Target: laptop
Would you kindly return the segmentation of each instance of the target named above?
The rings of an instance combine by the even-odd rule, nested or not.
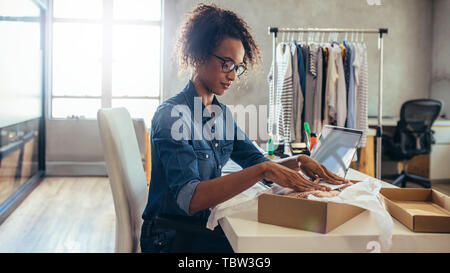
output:
[[[330,171],[344,178],[349,168],[352,160],[355,154],[363,132],[364,131],[329,125],[325,125],[322,130],[319,138],[311,151],[311,157],[328,168]],[[222,173],[230,173],[242,170],[242,168],[230,159],[223,168]],[[318,183],[334,189],[341,187],[343,185],[334,185],[323,182]],[[272,182],[263,182],[266,186],[270,186]],[[303,176],[308,179],[308,177],[300,171]]]
[[[345,177],[346,174],[351,164],[351,162],[355,154],[363,133],[362,130],[353,129],[329,125],[325,125],[322,130],[319,138],[311,151],[311,157],[326,167],[338,176]]]

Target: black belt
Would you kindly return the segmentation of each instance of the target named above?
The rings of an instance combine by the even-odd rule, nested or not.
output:
[[[172,215],[162,214],[155,217],[155,219],[151,221],[152,223],[152,228],[163,228],[172,229],[177,231],[182,232],[197,234],[207,236],[225,236],[220,226],[218,226],[213,230],[206,228],[206,221],[204,220],[193,217],[178,215]]]

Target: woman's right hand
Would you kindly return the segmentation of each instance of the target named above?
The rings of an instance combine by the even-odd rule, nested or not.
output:
[[[327,191],[332,190],[326,186],[318,185],[318,181],[312,182],[310,180],[306,179],[298,172],[290,169],[280,164],[269,161],[262,163],[264,166],[264,179],[278,184],[281,186],[290,188],[301,192],[308,191],[318,190]]]

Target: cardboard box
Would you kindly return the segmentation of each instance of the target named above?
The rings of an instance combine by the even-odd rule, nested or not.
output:
[[[435,190],[418,188],[383,188],[380,190],[385,202],[386,208],[391,215],[406,226],[412,231],[417,232],[450,232],[450,197]]]
[[[365,209],[351,205],[331,202],[324,202],[304,199],[300,199],[295,197],[270,194],[263,194],[258,197],[258,222],[311,231],[321,233],[327,233],[364,211]]]

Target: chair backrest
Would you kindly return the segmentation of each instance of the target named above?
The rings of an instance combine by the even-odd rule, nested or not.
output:
[[[402,145],[404,152],[412,156],[418,154],[430,153],[432,141],[432,133],[431,129],[432,125],[439,115],[442,108],[442,101],[431,99],[417,99],[413,100],[407,101],[402,105],[400,115],[400,120],[397,127],[395,137],[397,141],[402,142]]]
[[[113,196],[114,204],[116,215],[116,229],[115,252],[140,252],[140,231],[142,223],[141,216],[145,207],[148,193],[147,188],[147,184],[144,172],[143,165],[132,120],[128,112],[125,108],[111,108],[98,110],[97,117],[101,136],[108,175]]]

